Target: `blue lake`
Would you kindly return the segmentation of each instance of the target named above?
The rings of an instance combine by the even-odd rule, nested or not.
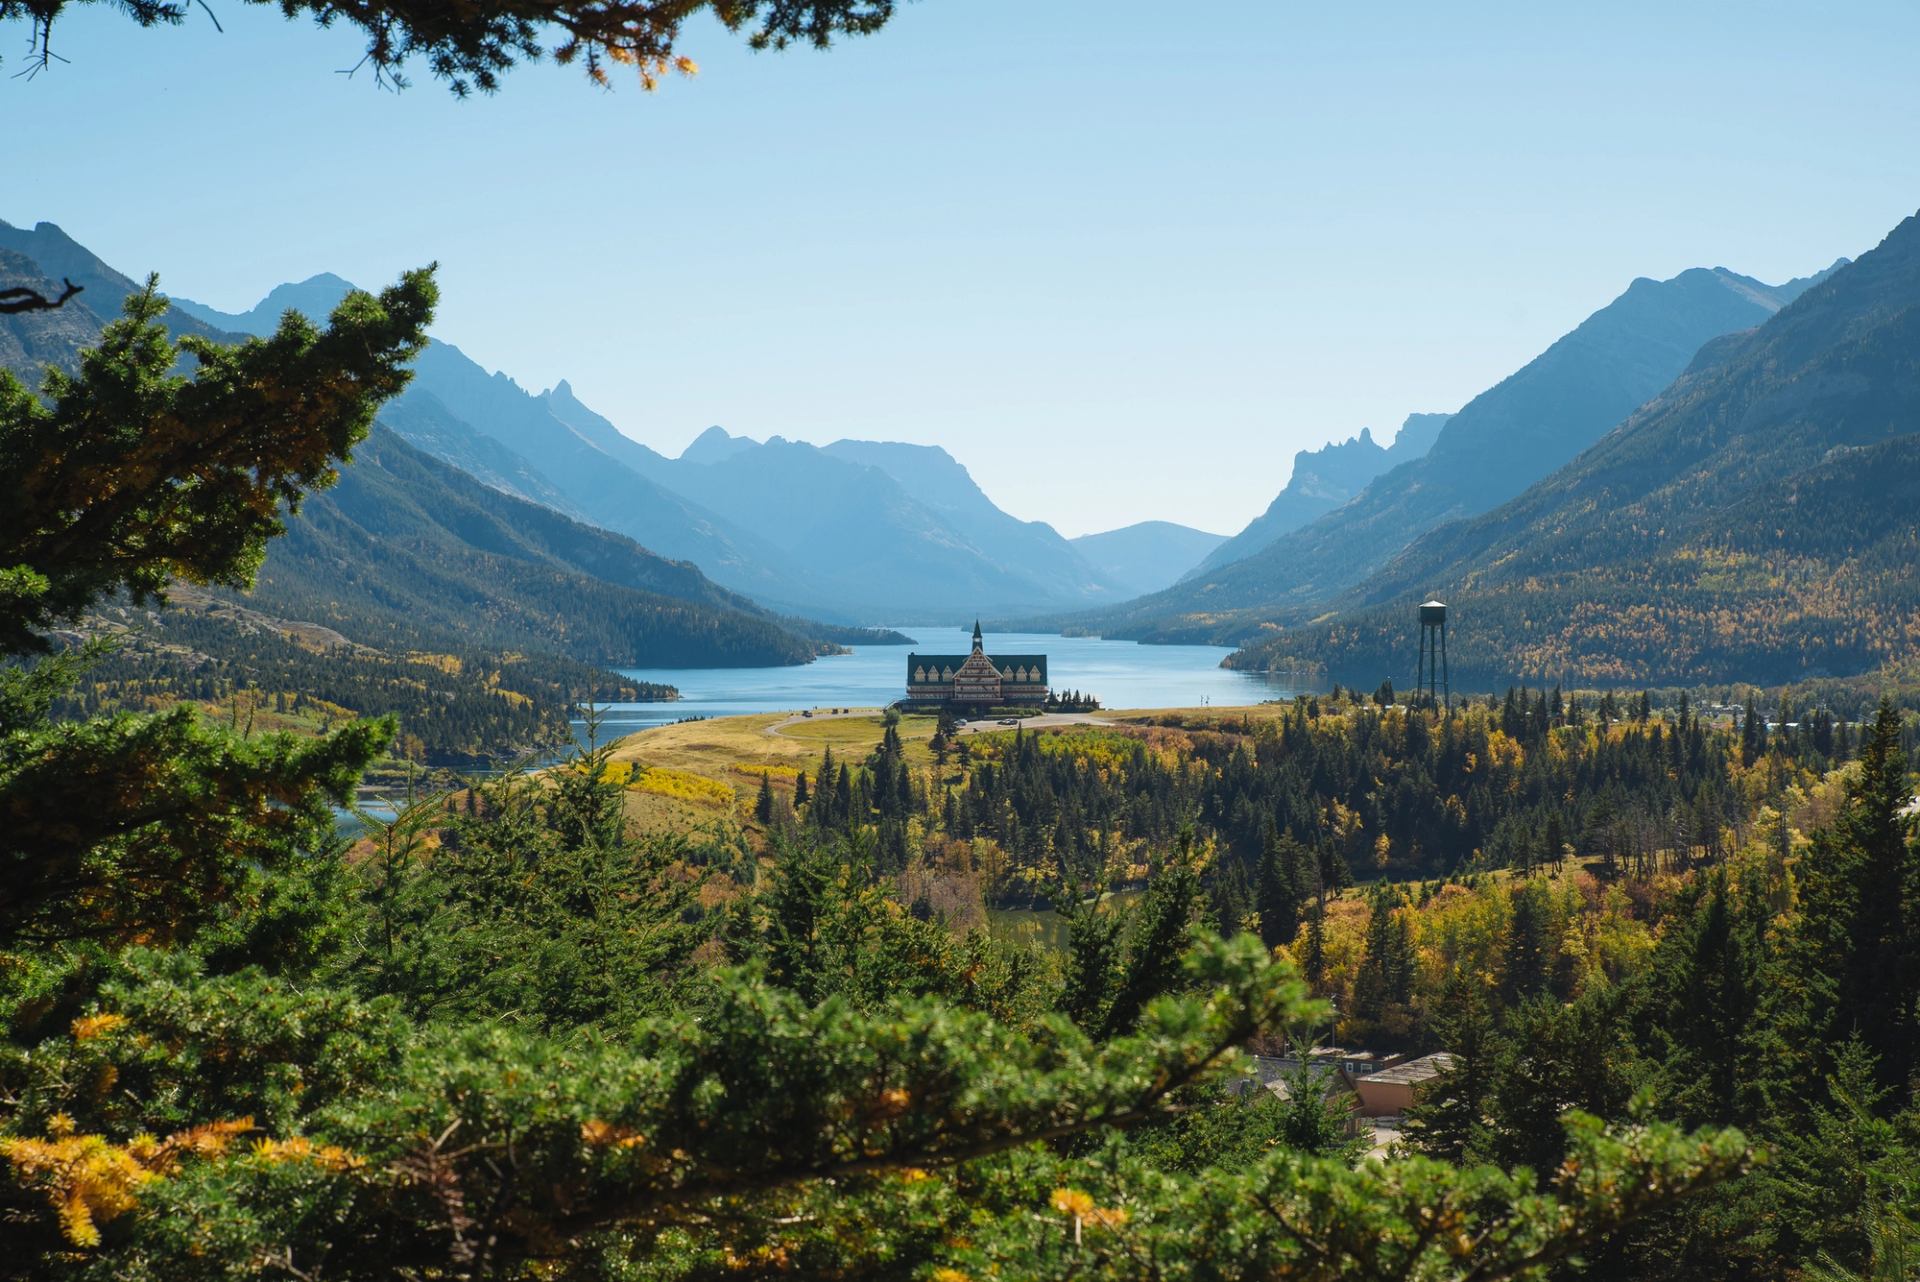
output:
[[[620,669],[631,678],[673,685],[683,696],[673,702],[602,704],[601,742],[684,719],[838,707],[877,707],[903,696],[908,652],[965,653],[971,645],[970,629],[943,627],[897,627],[916,641],[912,645],[862,646],[845,655],[823,657],[807,665],[721,669]],[[1050,634],[1002,633],[987,636],[988,653],[1047,653],[1053,688],[1092,694],[1107,708],[1236,707],[1325,690],[1311,679],[1287,674],[1241,673],[1219,667],[1227,648],[1189,645],[1166,646]],[[362,802],[380,819],[392,818],[392,801],[368,795]],[[353,832],[360,826],[342,810],[342,831]]]
[[[620,669],[626,677],[674,685],[683,697],[666,703],[619,703],[603,705],[602,739],[692,717],[713,717],[820,708],[882,706],[903,696],[908,652],[965,653],[970,647],[970,628],[901,626],[895,629],[915,639],[914,645],[860,646],[850,654],[820,658],[809,665],[734,669]],[[987,653],[1047,653],[1053,688],[1092,694],[1107,708],[1246,706],[1321,689],[1317,682],[1284,674],[1237,673],[1218,666],[1230,651],[1223,647],[1145,645],[1132,642],[1031,633],[988,633]]]

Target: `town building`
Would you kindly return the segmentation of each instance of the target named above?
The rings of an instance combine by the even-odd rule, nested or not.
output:
[[[1237,1096],[1245,1099],[1261,1088],[1283,1100],[1291,1099],[1297,1086],[1304,1084],[1320,1095],[1327,1104],[1344,1113],[1347,1134],[1366,1141],[1370,1154],[1385,1158],[1401,1143],[1407,1112],[1418,1102],[1421,1089],[1455,1068],[1457,1057],[1444,1051],[1412,1059],[1398,1053],[1379,1054],[1323,1047],[1301,1054],[1253,1057],[1253,1076],[1229,1084]]]
[[[986,655],[980,624],[975,622],[970,655],[908,654],[906,701],[915,704],[941,704],[973,708],[1045,704],[1049,692],[1047,658],[1044,654]]]
[[[1420,1088],[1451,1070],[1455,1064],[1455,1057],[1444,1051],[1405,1061],[1353,1078],[1353,1087],[1359,1098],[1359,1112],[1374,1118],[1403,1116],[1416,1102]]]

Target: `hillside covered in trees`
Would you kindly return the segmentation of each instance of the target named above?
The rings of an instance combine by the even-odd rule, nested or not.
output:
[[[1244,552],[1236,561],[1204,569],[1164,592],[1086,618],[1106,634],[1151,639],[1204,639],[1239,645],[1269,622],[1312,619],[1403,551],[1424,543],[1436,527],[1491,510],[1569,462],[1684,373],[1703,345],[1762,324],[1828,273],[1772,285],[1723,269],[1693,268],[1663,282],[1642,278],[1518,370],[1476,396],[1439,427],[1428,448],[1369,482],[1341,506]],[[1494,684],[1524,675],[1515,671]]]
[[[273,546],[246,594],[213,588],[227,608],[209,608],[204,596],[188,609],[122,610],[97,618],[91,630],[111,636],[116,648],[93,667],[88,689],[61,708],[156,707],[174,698],[230,707],[236,697],[314,703],[322,725],[344,715],[402,714],[407,723],[401,749],[430,762],[502,757],[564,738],[569,710],[581,699],[672,697],[671,689],[624,680],[608,670],[616,666],[729,666],[803,663],[867,632],[785,619],[711,582],[692,565],[658,557],[631,540],[496,489],[424,453],[383,427],[372,432],[334,486],[315,492]],[[54,228],[4,229],[7,243],[50,256],[49,266],[4,249],[20,280],[50,291],[54,275],[84,282],[81,293],[59,309],[0,315],[0,355],[15,375],[36,386],[47,367],[75,371],[105,324],[89,305],[117,306],[136,286]],[[232,338],[168,304],[162,314],[170,331],[212,341]],[[425,432],[426,401],[408,422]],[[441,429],[473,435],[456,422]]]
[[[1404,1056],[1446,1050],[1452,1066],[1422,1091],[1399,1139],[1403,1149],[1466,1165],[1486,1161],[1547,1173],[1581,1161],[1558,1123],[1564,1113],[1742,1127],[1768,1154],[1755,1171],[1590,1246],[1583,1277],[1895,1278],[1920,1245],[1912,1015],[1920,944],[1908,928],[1920,866],[1911,799],[1920,722],[1892,708],[1746,710],[1737,721],[1708,722],[1683,697],[1661,708],[1645,695],[1582,700],[1519,690],[1454,712],[1385,706],[1350,694],[1273,709],[947,740],[943,729],[928,758],[907,750],[891,722],[873,753],[765,775],[755,816],[776,853],[836,839],[862,873],[819,871],[823,887],[876,881],[917,917],[979,931],[1001,905],[1040,902],[1059,917],[1064,1006],[1095,1025],[1124,1002],[1126,974],[1177,901],[1179,915],[1229,937],[1254,937],[1290,961],[1337,1014],[1321,1035],[1351,1049]],[[1189,1119],[1178,1129],[1219,1138],[1219,1121]]]
[[[1755,331],[1709,344],[1675,384],[1568,466],[1489,514],[1433,530],[1311,622],[1298,618],[1234,658],[1242,666],[1319,663],[1340,678],[1368,682],[1406,675],[1411,601],[1436,592],[1453,605],[1452,662],[1456,681],[1485,682],[1507,675],[1573,684],[1685,684],[1733,680],[1771,682],[1857,674],[1909,663],[1919,641],[1920,485],[1913,466],[1920,448],[1920,218],[1912,218],[1854,264],[1841,268]]]
[[[348,851],[331,815],[396,732],[392,719],[356,720],[319,739],[209,724],[186,708],[54,723],[48,711],[85,674],[72,654],[43,658],[49,632],[123,592],[137,609],[178,579],[245,586],[279,520],[365,440],[377,405],[404,384],[437,296],[424,270],[381,293],[350,295],[323,330],[292,315],[266,340],[186,343],[199,368],[176,379],[158,298],[144,292],[43,401],[0,373],[0,471],[19,491],[0,531],[0,647],[17,661],[0,674],[0,1219],[8,1228],[0,1272],[23,1278],[208,1279],[278,1274],[339,1279],[773,1276],[1255,1276],[1350,1260],[1365,1271],[1523,1278],[1746,1169],[1747,1143],[1733,1130],[1572,1122],[1567,1168],[1550,1178],[1422,1158],[1360,1167],[1317,1101],[1240,1108],[1224,1088],[1245,1043],[1320,1017],[1292,967],[1256,944],[1193,929],[1197,882],[1186,853],[1170,860],[1125,932],[1088,917],[1073,964],[950,929],[889,895],[859,843],[792,842],[764,864],[721,842],[630,835],[604,748],[553,771],[418,800]]]
[[[959,738],[937,730],[928,756],[906,752],[894,724],[866,759],[826,758],[794,778],[786,771],[773,798],[814,828],[871,840],[878,869],[895,874],[918,861],[952,861],[972,903],[1015,904],[1048,900],[1064,878],[1092,893],[1148,881],[1158,861],[1185,833],[1213,853],[1205,877],[1228,931],[1251,909],[1276,857],[1285,859],[1294,915],[1312,894],[1383,878],[1412,881],[1560,864],[1574,851],[1600,860],[1609,871],[1677,871],[1715,860],[1747,838],[1781,778],[1798,769],[1816,778],[1851,756],[1867,707],[1747,709],[1739,726],[1703,719],[1686,696],[1661,710],[1646,696],[1564,697],[1559,691],[1514,691],[1443,714],[1348,692],[1235,715],[1144,714],[1121,724]],[[1770,717],[1792,728],[1766,733]]]

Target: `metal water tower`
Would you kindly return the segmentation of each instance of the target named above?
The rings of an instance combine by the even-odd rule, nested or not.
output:
[[[1422,690],[1437,702],[1443,699],[1450,711],[1450,690],[1446,643],[1447,605],[1437,599],[1429,599],[1419,606],[1421,633],[1420,665],[1416,682],[1416,690]]]

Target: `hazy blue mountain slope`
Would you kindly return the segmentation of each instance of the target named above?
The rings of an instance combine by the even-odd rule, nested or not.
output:
[[[664,456],[619,431],[611,422],[579,401],[568,382],[564,379],[537,398],[558,420],[574,430],[579,436],[639,474],[657,482],[664,482],[670,463]]]
[[[940,619],[1045,605],[1062,601],[1061,574],[1031,572],[1024,563],[1001,560],[963,527],[966,523],[919,500],[882,469],[835,456],[813,445],[777,438],[706,464],[676,462],[671,482],[691,499],[797,554],[810,573],[814,589],[841,608],[866,618],[911,617]],[[1096,577],[1083,565],[1084,578]]]
[[[1109,531],[1081,536],[1072,540],[1073,546],[1109,580],[1134,596],[1149,593],[1168,586],[1227,541],[1224,536],[1165,521],[1146,521]]]
[[[758,607],[713,584],[690,564],[662,560],[629,539],[496,492],[381,428],[361,447],[337,486],[313,496],[271,548],[250,601],[265,611],[326,624],[358,640],[390,649],[429,647],[457,636],[467,645],[540,650],[609,666],[728,666],[805,661],[816,647],[768,618]]]
[[[1559,467],[1673,382],[1708,341],[1761,324],[1820,276],[1772,287],[1722,269],[1692,269],[1664,282],[1642,279],[1520,370],[1471,401],[1447,422],[1427,455],[1376,478],[1355,499],[1246,558],[1101,617],[1100,625],[1115,635],[1244,639],[1269,622],[1308,617],[1443,522],[1487,511]]]
[[[1045,521],[1022,521],[999,509],[977,485],[968,470],[941,447],[893,442],[842,440],[823,447],[826,454],[884,472],[916,499],[937,512],[984,554],[1005,567],[1013,568],[1045,590],[1067,601],[1125,594],[1121,584],[1107,577],[1073,545]]]
[[[382,408],[381,421],[414,446],[496,489],[541,504],[581,521],[590,519],[566,493],[545,477],[524,457],[493,438],[480,433],[448,410],[431,392],[419,392]]]
[[[718,579],[747,588],[778,584],[778,552],[756,546],[724,521],[640,473],[579,430],[557,417],[548,405],[503,374],[487,372],[450,344],[434,341],[416,361],[416,378],[398,403],[429,394],[439,400],[451,414],[530,461],[589,521],[630,537],[663,556],[694,561]]]
[[[628,536],[666,557],[693,561],[715,580],[787,611],[851,621],[1086,604],[1117,595],[1049,526],[1014,521],[975,491],[948,511],[909,492],[884,468],[789,441],[758,443],[712,428],[681,459],[668,459],[630,438],[578,399],[566,382],[532,396],[504,374],[487,372],[450,344],[435,341],[418,358],[415,381],[388,411],[392,426],[416,444],[499,487]],[[277,289],[251,311],[231,315],[193,304],[197,315],[240,329],[263,330],[289,306],[313,314],[328,310],[350,285],[339,277],[323,276]]]
[[[259,302],[245,312],[229,313],[187,298],[173,298],[175,306],[205,323],[221,330],[234,333],[264,335],[273,331],[287,310],[297,311],[316,323],[323,323],[337,305],[354,287],[352,283],[334,274],[323,272],[299,282],[283,283],[275,287]]]
[[[1436,529],[1340,598],[1331,617],[1282,630],[1236,659],[1243,664],[1317,662],[1343,673],[1404,670],[1411,602],[1426,592],[1442,593],[1453,607],[1452,647],[1457,670],[1484,680],[1513,676],[1597,683],[1768,681],[1863,672],[1887,663],[1911,664],[1920,645],[1920,311],[1920,217],[1897,227],[1879,247],[1820,282],[1754,332],[1706,347],[1681,379],[1568,465],[1492,511]]]
[[[734,436],[718,425],[707,428],[688,445],[678,456],[679,462],[703,464],[718,462],[733,455],[757,447],[761,442],[745,436]]]
[[[1257,553],[1286,534],[1347,503],[1373,479],[1399,465],[1425,456],[1451,415],[1434,413],[1409,414],[1389,447],[1380,447],[1366,428],[1357,437],[1296,454],[1288,483],[1265,512],[1240,532],[1222,543],[1181,577],[1196,577]]]
[[[19,254],[37,264],[45,278],[52,283],[67,278],[84,289],[72,302],[81,302],[101,321],[119,318],[124,298],[143,286],[145,271],[138,282],[115,269],[73,239],[57,225],[43,220],[30,229],[15,227],[0,220],[0,249]],[[173,301],[164,320],[174,333],[191,333],[220,338],[220,326],[208,324]]]
[[[0,367],[12,372],[31,389],[37,390],[45,367],[52,364],[70,373],[75,371],[79,349],[92,343],[104,321],[89,306],[84,292],[54,310],[0,314]],[[60,284],[27,255],[0,248],[0,288],[24,287],[37,290],[47,298],[57,297]],[[117,316],[117,306],[108,313]]]
[[[387,422],[415,443],[458,467],[471,467],[488,482],[629,537],[665,557],[692,560],[717,579],[743,591],[785,590],[806,579],[777,547],[765,545],[649,479],[666,461],[582,406],[564,384],[537,397],[503,374],[487,371],[451,344],[434,340],[415,362],[415,379],[387,410]],[[202,319],[243,332],[266,332],[289,307],[312,317],[325,315],[353,285],[338,276],[324,274],[277,287],[249,312],[229,314],[190,301],[180,304]],[[474,437],[494,442],[492,450],[473,445]],[[467,434],[453,429],[450,420],[466,425]]]

